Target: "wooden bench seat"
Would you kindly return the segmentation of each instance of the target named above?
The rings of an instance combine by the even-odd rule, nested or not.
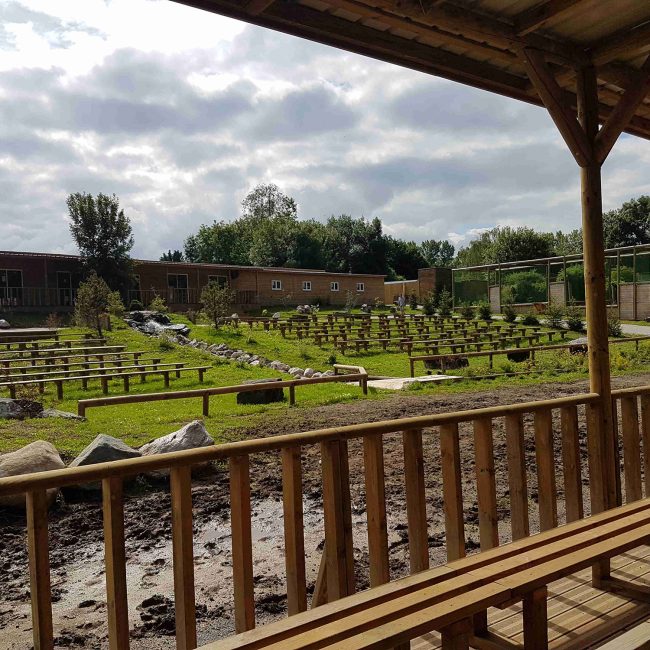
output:
[[[126,345],[104,345],[100,346],[64,347],[55,348],[37,349],[30,349],[19,351],[4,351],[0,352],[0,359],[13,358],[22,358],[26,359],[35,358],[46,355],[53,356],[73,354],[86,354],[120,352],[126,349]]]
[[[0,366],[6,368],[10,368],[11,364],[28,362],[35,367],[39,365],[39,362],[44,365],[58,365],[62,363],[69,363],[70,359],[83,359],[86,363],[92,358],[102,361],[120,359],[124,360],[128,357],[132,357],[136,361],[143,355],[148,353],[144,351],[132,351],[120,350],[122,351],[102,352],[91,352],[83,354],[67,354],[63,353],[55,356],[43,357],[22,357],[0,359]]]
[[[54,368],[67,370],[76,367],[83,368],[87,370],[93,370],[92,366],[109,369],[112,368],[122,368],[126,364],[131,364],[140,365],[148,363],[161,363],[161,357],[153,357],[147,360],[138,355],[137,359],[128,357],[124,358],[119,357],[106,360],[63,362],[57,359],[55,364],[49,363],[33,365],[23,365],[15,366],[0,364],[0,377],[13,373],[19,372],[23,373],[28,371],[37,372],[41,370],[50,370]]]
[[[75,345],[85,344],[86,345],[104,345],[108,339],[103,338],[88,338],[66,339],[42,339],[30,340],[8,341],[0,341],[0,346],[4,347],[6,351],[11,351],[11,346],[16,346],[16,351],[28,349],[47,349],[59,346],[69,348]]]
[[[547,647],[546,593],[548,584],[604,560],[650,542],[650,499],[644,499],[597,515],[394,581],[290,617],[284,620],[203,646],[203,650],[250,650],[262,648],[270,650],[314,650],[318,648],[335,648],[339,650],[403,647],[410,640],[436,630],[442,633],[443,648],[518,648],[483,628],[484,615],[488,607],[502,607],[523,599],[523,624],[525,648],[535,650]],[[605,589],[623,590],[646,601],[650,598],[649,589],[608,577],[605,571],[598,587]]]

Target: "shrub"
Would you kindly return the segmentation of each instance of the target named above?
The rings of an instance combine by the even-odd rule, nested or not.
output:
[[[174,349],[175,345],[172,340],[168,337],[162,337],[159,342],[158,346],[160,351],[164,352],[168,352]]]
[[[136,299],[132,299],[129,305],[129,310],[132,311],[141,311],[145,308],[144,307],[141,301]]]
[[[346,291],[345,310],[347,312],[351,312],[355,307],[357,303],[358,299],[358,295],[352,291],[348,290]]]
[[[434,294],[430,293],[426,295],[422,301],[422,306],[424,314],[429,315],[433,315],[435,312],[435,307]]]
[[[418,301],[417,296],[415,293],[411,293],[409,297],[409,307],[414,310],[416,310],[418,306]]]
[[[125,308],[119,291],[114,291],[109,294],[108,301],[108,310],[110,314],[118,318],[122,318],[125,312]]]
[[[464,305],[460,308],[460,312],[463,318],[468,321],[474,319],[475,313],[475,308],[471,305]]]
[[[550,301],[547,306],[545,311],[545,315],[547,323],[550,327],[557,328],[561,328],[563,324],[563,320],[565,315],[563,307],[558,303],[554,301]]]
[[[504,321],[508,323],[514,323],[517,318],[517,313],[514,308],[512,304],[508,303],[503,306],[502,313]]]
[[[200,298],[204,312],[209,319],[214,325],[215,329],[219,330],[219,324],[221,319],[225,318],[235,298],[234,292],[227,286],[220,286],[215,282],[209,282],[202,290]]]
[[[581,332],[584,330],[583,317],[582,311],[579,307],[574,304],[572,304],[566,309],[565,318],[568,328],[572,331]]]
[[[441,316],[445,317],[450,315],[452,311],[452,299],[451,295],[447,289],[443,289],[440,294],[438,298],[438,312]]]
[[[522,319],[522,324],[528,326],[534,326],[539,325],[539,319],[537,315],[533,312],[528,312]]]
[[[268,311],[267,309],[263,309],[261,313],[262,317],[267,317],[268,315]]]
[[[333,366],[334,365],[337,363],[337,359],[336,355],[332,353],[332,354],[329,355],[326,361],[326,364],[329,365]]]
[[[192,309],[188,309],[186,313],[187,318],[191,323],[196,324],[198,316],[198,315],[196,311]]]
[[[478,307],[478,315],[481,320],[489,321],[492,320],[492,314],[491,305],[486,302],[481,302]]]
[[[162,312],[164,313],[168,311],[168,308],[164,299],[160,295],[156,295],[151,301],[149,305],[149,310],[153,311]]]
[[[61,326],[61,320],[59,315],[55,313],[50,313],[47,317],[45,321],[45,327],[53,329],[59,329]]]
[[[110,289],[105,281],[94,272],[92,272],[88,279],[80,284],[77,293],[75,308],[75,319],[78,325],[91,327],[96,330],[99,338],[102,338],[102,317],[106,314],[109,304]]]
[[[613,337],[619,338],[623,336],[621,321],[618,317],[612,315],[608,315],[608,319],[607,323],[608,327],[608,336]]]

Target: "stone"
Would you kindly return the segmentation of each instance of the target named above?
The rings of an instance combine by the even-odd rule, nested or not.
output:
[[[56,448],[50,442],[38,440],[16,451],[0,456],[0,478],[4,478],[24,474],[63,469],[65,466]],[[0,497],[0,506],[16,508],[25,508],[25,498],[23,494]],[[53,502],[58,492],[58,488],[52,488],[46,491],[49,505]]]
[[[425,361],[425,368],[430,370],[455,369],[463,368],[469,366],[469,362],[468,358],[463,356],[459,357],[449,356],[444,356],[435,360]]]
[[[313,373],[312,378],[319,378],[323,376],[323,373],[317,371]]]
[[[100,434],[70,463],[70,467],[76,467],[133,458],[142,456],[140,452],[130,447],[120,440],[111,436],[104,434]],[[80,484],[74,487],[84,490],[95,491],[101,489],[101,483],[98,482]]]
[[[86,421],[86,418],[73,413],[52,408],[48,408],[39,413],[37,417],[44,418],[57,418],[69,420],[80,421]]]
[[[309,368],[305,368],[303,375],[305,378],[309,378],[313,376],[315,371],[313,368],[307,367]]]
[[[247,392],[237,393],[237,404],[266,404],[274,402],[282,402],[285,398],[282,386],[277,388],[268,388]],[[250,380],[243,382],[246,384],[255,384],[273,382],[277,382],[281,380],[277,378],[268,378],[270,379]]]
[[[530,359],[530,351],[526,350],[519,351],[513,351],[507,353],[507,359],[516,363],[520,363],[526,361]]]
[[[573,340],[569,342],[569,352],[574,355],[579,354],[587,355],[588,349],[588,341],[587,337],[581,337]]]
[[[299,374],[301,377],[304,371],[300,368],[296,367],[292,367],[288,369],[288,373],[292,375],[294,375]]]
[[[275,312],[272,316],[271,318],[274,320],[278,320],[282,317],[281,316],[280,312]]]
[[[7,321],[4,319],[0,319],[0,329],[7,329],[11,328],[11,326],[8,321]]]
[[[9,419],[15,419],[20,420],[31,417],[39,417],[43,410],[43,406],[41,403],[23,399],[0,398],[0,418]]]
[[[180,429],[174,432],[156,439],[142,446],[139,450],[143,456],[173,452],[213,445],[215,443],[207,431],[203,422],[199,420],[194,420]]]

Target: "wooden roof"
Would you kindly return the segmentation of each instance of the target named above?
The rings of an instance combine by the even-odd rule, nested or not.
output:
[[[181,3],[309,39],[538,105],[543,105],[537,90],[529,78],[530,62],[523,52],[530,52],[545,58],[561,88],[563,103],[576,110],[576,67],[596,65],[599,88],[599,115],[601,122],[607,118],[625,90],[645,82],[639,71],[650,52],[650,0],[241,0],[175,0]],[[650,97],[645,97],[625,131],[650,139]]]

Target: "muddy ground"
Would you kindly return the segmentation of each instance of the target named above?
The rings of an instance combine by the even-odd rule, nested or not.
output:
[[[80,499],[76,493],[60,495],[50,515],[50,549],[56,648],[107,648],[101,509],[99,503]],[[127,571],[133,649],[173,648],[174,621],[170,502],[167,482],[141,477],[129,487],[126,505]],[[589,390],[586,382],[551,384],[449,395],[400,393],[388,399],[288,411],[232,436],[266,436],[366,421],[398,418],[564,396]],[[199,644],[233,633],[230,532],[227,472],[218,466],[193,482],[194,544]],[[252,458],[253,532],[255,588],[258,624],[282,616],[285,610],[281,488],[278,454],[264,454]],[[31,648],[31,623],[24,518],[0,509],[0,650]],[[391,577],[405,575],[409,569],[401,438],[396,435],[385,437],[385,462]],[[313,590],[324,539],[318,449],[313,447],[303,452],[305,530],[308,589]],[[432,563],[442,563],[446,556],[438,437],[425,434],[424,445],[430,554]],[[358,589],[368,586],[362,453],[360,442],[352,441],[349,448],[354,539]],[[478,549],[478,520],[473,464],[473,437],[470,425],[460,425],[467,552]],[[493,429],[501,542],[509,541],[509,509],[505,441],[502,422],[497,420]],[[536,472],[531,418],[525,418],[531,530],[536,531]],[[563,518],[563,487],[559,438],[556,434],[556,455],[559,518]],[[616,387],[647,385],[650,375],[615,379]],[[583,462],[583,484],[587,485],[584,417],[581,412],[580,425]]]

